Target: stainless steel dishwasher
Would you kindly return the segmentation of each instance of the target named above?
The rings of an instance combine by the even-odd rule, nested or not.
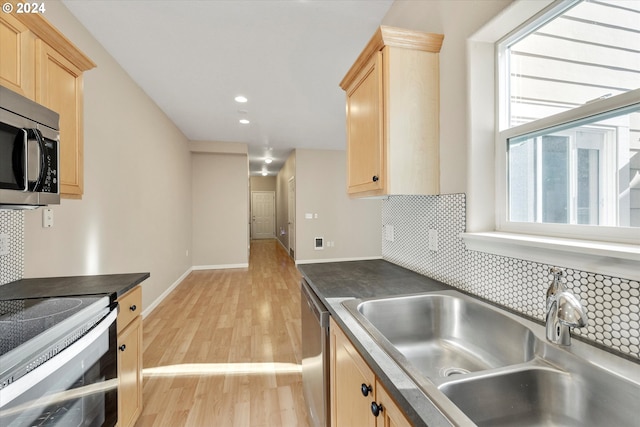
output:
[[[330,423],[329,386],[329,312],[306,282],[301,280],[301,311],[302,333],[302,369],[303,391],[309,417],[309,422],[312,427],[328,427]]]

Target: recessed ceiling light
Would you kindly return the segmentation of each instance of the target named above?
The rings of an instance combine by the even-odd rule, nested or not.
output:
[[[274,161],[270,158],[265,158],[264,162],[267,164],[273,163],[271,162]]]
[[[234,98],[236,102],[241,103],[245,103],[249,100],[247,98],[241,95],[239,95]]]
[[[240,118],[239,123],[244,124],[248,124],[251,122],[247,119],[241,119]]]
[[[262,174],[262,176],[267,176],[268,174],[268,172],[267,171],[263,171]]]

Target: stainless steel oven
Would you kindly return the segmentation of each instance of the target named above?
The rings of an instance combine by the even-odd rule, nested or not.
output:
[[[0,425],[4,427],[43,426],[94,426],[111,427],[117,424],[117,352],[116,329],[117,303],[111,303],[109,297],[66,297],[55,298],[0,301],[0,401]]]

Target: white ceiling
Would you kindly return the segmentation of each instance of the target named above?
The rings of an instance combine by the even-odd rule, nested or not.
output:
[[[251,174],[260,174],[265,156],[270,155],[275,159],[268,169],[273,176],[294,148],[345,149],[345,96],[338,84],[382,21],[393,0],[202,0],[198,1],[158,0],[64,0],[66,6],[172,120],[190,140],[248,143]],[[249,99],[245,104],[237,104],[233,98],[240,93]],[[242,125],[237,121],[244,116],[251,124]]]

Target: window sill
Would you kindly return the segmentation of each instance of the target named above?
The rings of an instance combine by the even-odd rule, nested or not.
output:
[[[465,233],[461,235],[468,250],[482,252],[514,258],[524,259],[547,264],[578,269],[589,272],[635,280],[640,280],[640,246],[631,244],[602,242],[583,240],[500,232],[479,232],[477,233]]]

